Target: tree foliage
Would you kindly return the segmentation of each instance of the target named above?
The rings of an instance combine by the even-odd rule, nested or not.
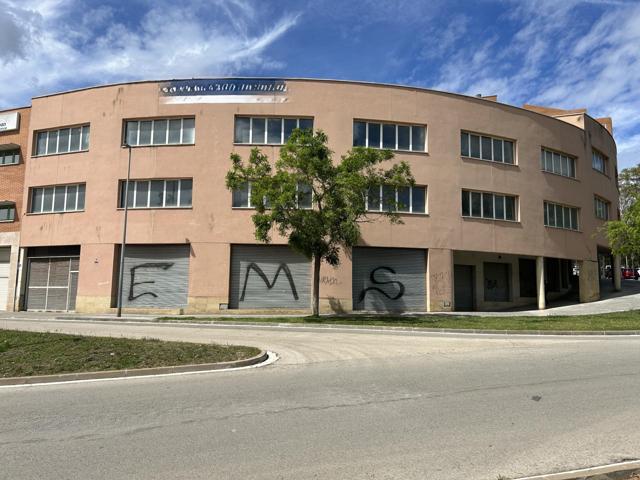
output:
[[[623,213],[632,206],[640,197],[640,165],[637,166],[624,169],[620,172],[618,179],[619,189],[620,208]]]
[[[621,216],[620,220],[607,222],[603,228],[609,242],[613,254],[633,258],[640,255],[640,201],[640,165],[625,169],[620,172],[618,181],[620,194],[619,197]]]
[[[408,187],[415,183],[407,162],[398,162],[383,168],[382,163],[393,159],[392,151],[355,147],[342,157],[340,162],[334,163],[333,153],[328,147],[326,134],[321,131],[294,130],[287,143],[281,148],[279,157],[273,166],[266,155],[257,148],[253,148],[246,162],[237,154],[231,154],[232,166],[226,177],[226,187],[232,190],[242,188],[247,182],[251,182],[251,192],[256,213],[252,216],[256,240],[269,243],[274,230],[287,239],[292,248],[314,261],[313,292],[313,313],[318,314],[319,264],[324,261],[333,266],[339,265],[341,249],[355,246],[360,238],[360,223],[371,220],[366,209],[366,193],[368,188],[383,185],[395,188]],[[395,196],[384,199],[389,209],[382,213],[391,223],[400,223]],[[310,189],[312,208],[299,208],[300,204],[307,198]]]

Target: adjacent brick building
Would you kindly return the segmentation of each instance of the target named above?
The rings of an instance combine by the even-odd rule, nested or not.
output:
[[[17,299],[14,299],[15,284],[18,273],[20,235],[21,223],[23,212],[23,199],[25,168],[25,161],[28,142],[30,107],[0,111],[0,310],[12,310],[18,307]]]

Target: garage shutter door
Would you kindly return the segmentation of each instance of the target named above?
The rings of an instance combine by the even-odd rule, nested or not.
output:
[[[353,248],[353,279],[352,290],[354,310],[389,311],[424,311],[426,302],[426,269],[425,251],[416,249],[401,249],[367,248]]]
[[[122,307],[141,308],[174,308],[187,306],[188,300],[189,261],[190,245],[127,245],[125,251]]]
[[[0,310],[6,310],[7,306],[8,296],[8,289],[10,254],[11,249],[10,248],[0,248]]]
[[[41,257],[28,259],[29,270],[27,288],[27,310],[70,311],[75,309],[77,289],[73,287],[74,277],[76,287],[77,283],[79,264],[79,257]]]
[[[308,309],[310,305],[311,266],[310,261],[302,255],[295,252],[286,246],[265,246],[237,245],[232,247],[231,260],[231,279],[229,307],[245,309],[260,308],[285,308]]]

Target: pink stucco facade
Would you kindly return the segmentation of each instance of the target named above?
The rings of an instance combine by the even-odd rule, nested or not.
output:
[[[195,116],[195,143],[191,145],[133,147],[131,179],[193,178],[193,200],[190,208],[130,210],[127,244],[189,244],[188,305],[176,310],[195,313],[216,312],[229,303],[231,250],[233,244],[254,244],[251,210],[232,209],[231,193],[223,185],[232,151],[246,157],[251,146],[234,144],[234,120],[235,116],[313,117],[314,127],[327,133],[336,161],[353,146],[353,119],[427,126],[426,152],[396,152],[394,161],[407,160],[418,185],[427,186],[427,213],[402,215],[403,224],[392,225],[382,219],[362,225],[362,245],[426,250],[426,309],[435,310],[454,309],[453,266],[458,252],[474,252],[486,256],[547,257],[581,262],[585,265],[581,290],[592,290],[587,299],[597,298],[597,276],[590,265],[597,261],[598,250],[607,250],[607,241],[598,229],[604,222],[594,216],[594,194],[612,203],[611,216],[617,217],[616,147],[612,134],[585,113],[567,121],[488,100],[414,88],[338,81],[286,80],[286,92],[270,103],[165,103],[158,82],[142,82],[93,88],[32,99],[22,218],[21,244],[24,248],[80,245],[76,311],[105,312],[113,309],[118,246],[122,239],[123,210],[118,208],[118,184],[127,174],[128,149],[122,147],[124,120]],[[517,195],[518,221],[511,222],[462,217],[460,201],[462,189]],[[28,214],[31,187],[86,183],[85,209],[74,213]],[[35,157],[34,142],[38,131],[90,123],[90,145],[88,151]],[[459,136],[462,130],[515,140],[516,163],[512,165],[461,157]],[[324,310],[352,310],[352,269],[350,256],[345,254],[339,268],[323,266],[320,293]],[[544,227],[543,201],[579,207],[579,231]],[[541,171],[540,152],[543,147],[566,153],[576,158],[576,179]],[[591,160],[593,147],[609,158],[608,176],[593,169]],[[274,160],[280,148],[276,146],[260,146]],[[509,305],[519,303],[516,294]]]

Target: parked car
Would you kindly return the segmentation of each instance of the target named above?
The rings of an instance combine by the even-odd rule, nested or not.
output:
[[[624,279],[638,279],[638,272],[632,268],[627,268],[623,267],[622,269],[621,267],[622,277]]]

